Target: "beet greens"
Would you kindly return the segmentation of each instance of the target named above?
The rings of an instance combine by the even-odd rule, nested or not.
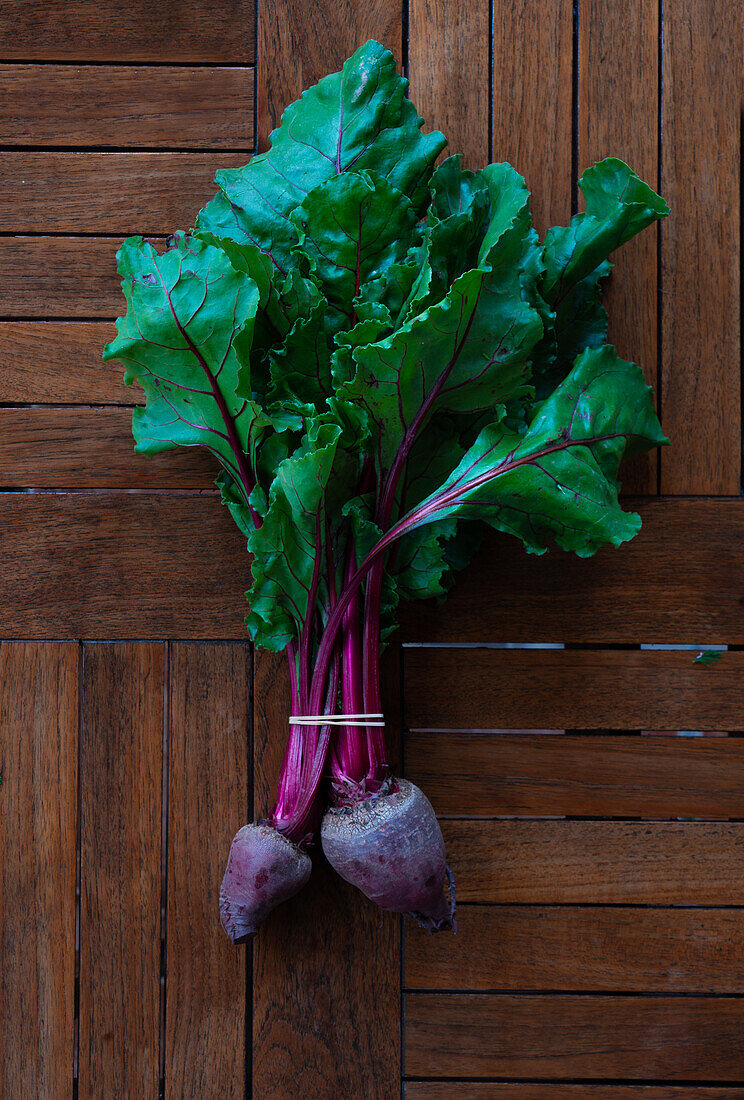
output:
[[[665,443],[642,372],[606,344],[607,316],[599,300],[610,253],[669,209],[622,161],[608,158],[586,171],[580,182],[586,210],[540,239],[532,226],[526,183],[507,163],[468,172],[457,155],[434,167],[446,139],[437,132],[425,134],[390,52],[369,41],[337,73],[326,77],[287,109],[267,151],[242,168],[217,172],[218,193],[199,214],[192,232],[175,234],[161,254],[139,237],[125,241],[117,256],[127,310],[103,356],[124,363],[126,382],[139,382],[148,400],[132,416],[137,452],[151,454],[179,446],[207,448],[222,466],[217,483],[253,559],[247,626],[254,644],[288,654],[294,716],[382,714],[379,654],[402,601],[443,596],[473,554],[482,523],[520,538],[529,552],[542,553],[552,544],[585,557],[635,536],[641,519],[619,507],[618,470],[622,457]],[[382,724],[291,724],[274,810],[267,821],[241,828],[233,842],[221,894],[222,924],[235,943],[250,937],[271,908],[303,886],[311,868],[305,850],[319,829],[328,861],[384,908],[411,913],[430,929],[453,927],[454,892],[448,893],[444,846],[433,810],[419,789],[391,774]]]

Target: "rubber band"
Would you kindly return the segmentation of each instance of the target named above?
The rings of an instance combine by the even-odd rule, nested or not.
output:
[[[308,726],[323,725],[337,726],[360,725],[376,727],[385,727],[384,714],[377,714],[318,715],[314,716],[292,716],[288,719],[290,725]]]

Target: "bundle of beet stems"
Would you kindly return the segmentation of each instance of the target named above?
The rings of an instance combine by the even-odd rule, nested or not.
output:
[[[585,210],[540,240],[532,227],[526,183],[507,163],[471,172],[454,156],[434,167],[446,139],[437,132],[425,134],[390,53],[371,41],[287,109],[267,151],[242,168],[217,172],[218,193],[198,215],[192,232],[174,234],[162,253],[140,238],[126,240],[117,256],[128,309],[104,358],[120,360],[147,396],[132,418],[137,452],[151,454],[181,446],[207,448],[222,466],[217,484],[253,558],[247,625],[254,644],[287,654],[292,690],[289,736],[271,817],[240,828],[232,842],[220,896],[222,924],[234,943],[249,939],[274,906],[298,892],[312,872],[308,849],[318,833],[332,867],[386,910],[410,913],[431,930],[454,928],[454,895],[437,818],[421,790],[390,773],[380,687],[380,653],[403,600],[442,597],[474,552],[483,523],[519,538],[533,554],[553,544],[583,556],[634,537],[641,520],[618,505],[618,469],[622,456],[665,443],[642,372],[606,343],[607,317],[599,296],[610,252],[669,211],[663,201],[622,162],[610,158],[587,170],[580,182]]]

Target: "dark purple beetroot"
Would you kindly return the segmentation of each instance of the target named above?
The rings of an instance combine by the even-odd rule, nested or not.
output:
[[[382,793],[348,807],[330,808],[325,815],[321,828],[322,846],[328,861],[343,878],[357,887],[370,899],[386,910],[408,913],[431,932],[456,928],[454,917],[454,886],[446,861],[444,840],[432,806],[421,790],[409,781],[398,779],[392,793]],[[449,899],[444,885],[449,881]]]
[[[290,840],[270,825],[253,823],[242,827],[232,841],[225,872],[220,889],[220,911],[223,928],[233,943],[240,944],[253,937],[264,920],[275,907],[295,895],[308,882],[312,867],[311,859]]]

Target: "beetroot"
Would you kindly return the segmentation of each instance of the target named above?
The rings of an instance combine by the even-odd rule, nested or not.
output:
[[[308,881],[312,867],[310,857],[288,838],[268,824],[254,823],[242,827],[233,839],[224,876],[221,884],[219,904],[223,928],[234,944],[244,943],[255,935],[262,922],[275,907],[295,895]]]
[[[324,817],[321,829],[322,846],[327,859],[337,872],[385,910],[408,913],[431,932],[452,929],[456,931],[454,884],[446,862],[444,840],[432,806],[421,790],[407,780],[395,780],[389,789],[351,805],[330,808]],[[449,878],[449,900],[445,892],[445,882]]]

